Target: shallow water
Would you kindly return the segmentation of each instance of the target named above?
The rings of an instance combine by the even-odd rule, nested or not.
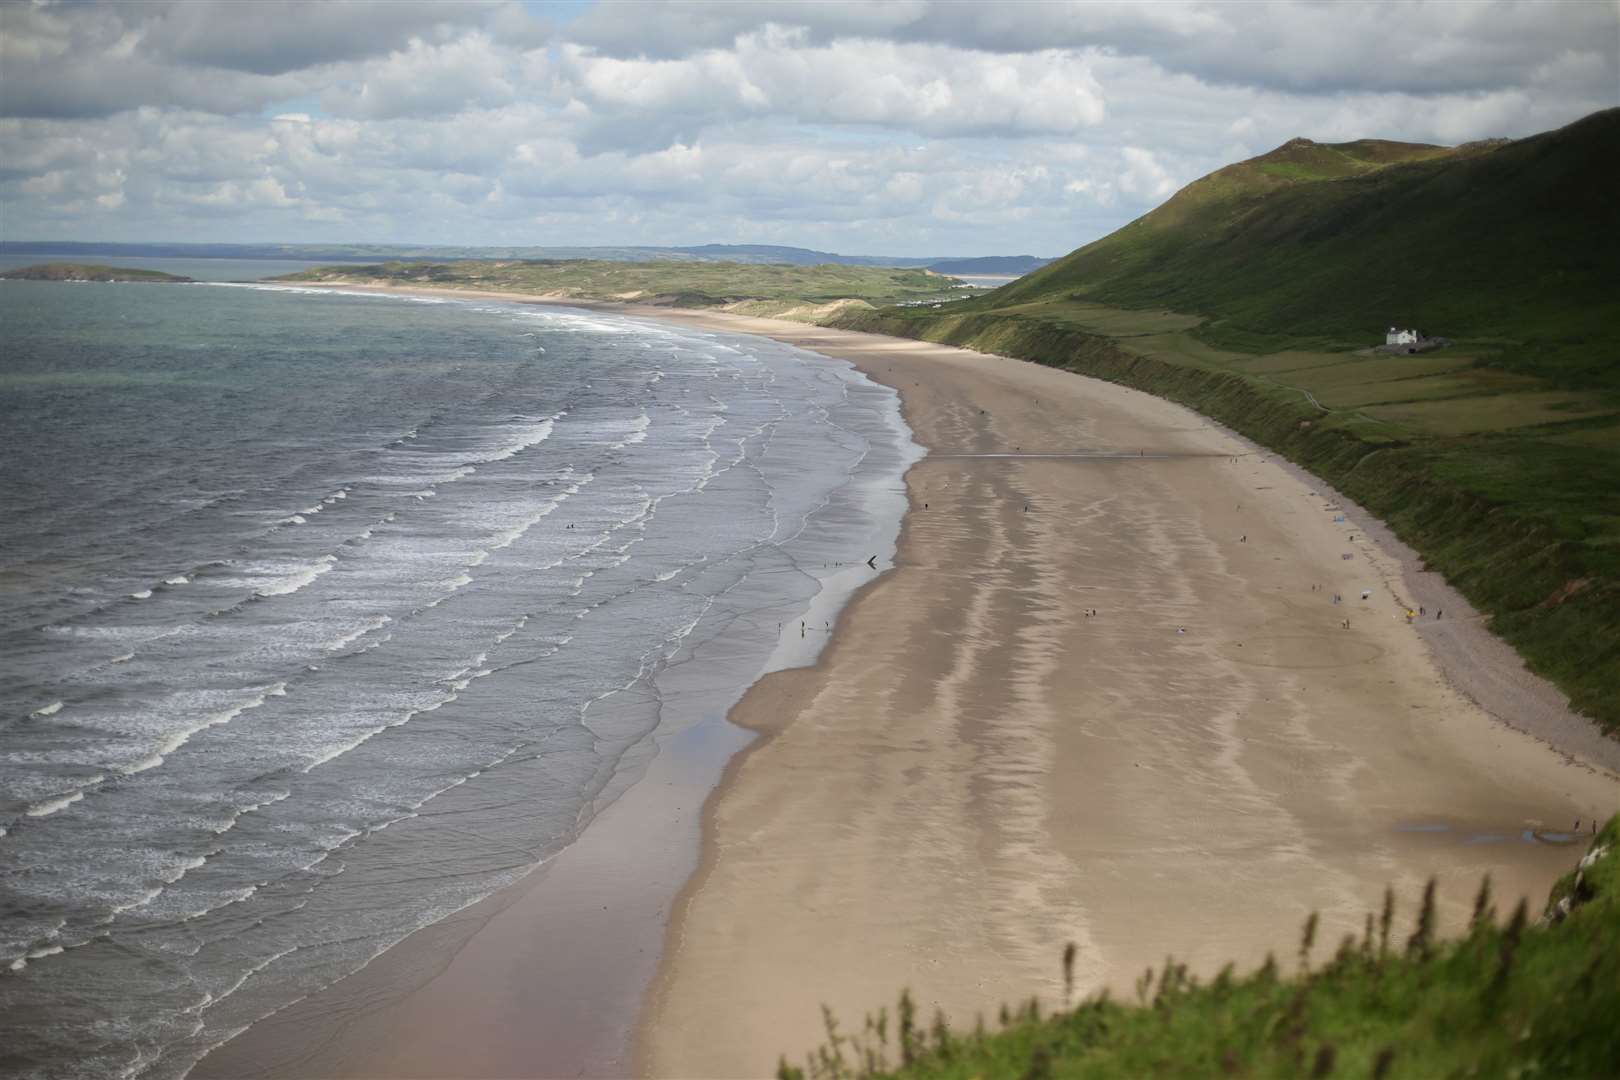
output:
[[[847,367],[773,342],[686,330],[600,314],[502,303],[361,296],[302,288],[6,283],[0,286],[0,422],[7,448],[0,475],[0,952],[0,1067],[23,1076],[174,1076],[246,1024],[343,976],[407,934],[519,878],[568,843],[647,760],[650,732],[686,706],[666,688],[690,684],[695,664],[735,690],[774,663],[808,658],[778,651],[779,635],[820,594],[853,586],[846,563],[892,539],[901,472],[915,456],[892,394]]]

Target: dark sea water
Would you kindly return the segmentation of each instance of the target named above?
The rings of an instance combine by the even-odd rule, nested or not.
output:
[[[520,878],[571,841],[653,753],[652,733],[683,708],[661,692],[661,676],[676,665],[709,664],[731,697],[770,665],[801,659],[779,629],[858,581],[834,562],[892,550],[902,470],[916,457],[893,396],[844,365],[764,340],[677,329],[609,315],[479,301],[411,300],[264,287],[0,282],[0,1066],[5,1076],[175,1076],[247,1024],[342,977],[406,935]]]

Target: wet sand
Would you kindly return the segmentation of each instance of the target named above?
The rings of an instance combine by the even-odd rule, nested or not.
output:
[[[229,1075],[260,1046],[303,1044],[261,1075],[629,1075],[628,1025],[657,962],[637,1041],[636,1071],[657,1076],[761,1076],[818,1042],[824,1003],[850,1027],[909,985],[926,1015],[939,1006],[958,1024],[1034,993],[1056,1002],[1063,942],[1079,944],[1078,988],[1126,991],[1142,969],[1171,953],[1198,972],[1292,954],[1305,915],[1321,910],[1326,951],[1394,884],[1409,915],[1425,877],[1439,875],[1443,918],[1459,922],[1484,871],[1493,874],[1500,904],[1541,896],[1578,849],[1525,836],[1615,810],[1620,781],[1500,722],[1463,694],[1471,674],[1424,643],[1443,633],[1471,657],[1461,604],[1440,624],[1404,618],[1415,567],[1334,510],[1325,490],[1189,411],[1146,395],[1022,362],[913,342],[712,313],[615,306],[616,310],[721,330],[761,333],[847,360],[901,392],[907,421],[931,454],[907,475],[911,506],[894,567],[846,608],[818,664],[761,679],[729,716],[764,736],[732,759],[699,816],[692,811],[735,741],[710,730],[699,754],[669,743],[646,777],[549,866],[508,892],[408,940],[352,979],[254,1030],[207,1061],[206,1075]],[[648,884],[646,901],[599,916],[604,885]],[[665,900],[696,865],[672,909]]]

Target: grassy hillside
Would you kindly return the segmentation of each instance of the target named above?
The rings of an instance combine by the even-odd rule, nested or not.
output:
[[[1600,238],[1620,236],[1620,202],[1609,195],[1620,152],[1620,109],[1531,139],[1446,148],[1368,141],[1327,146],[1298,141],[1195,182],[1140,220],[1000,290],[947,306],[844,312],[835,324],[1003,353],[1124,383],[1189,405],[1306,466],[1378,514],[1490,617],[1492,627],[1610,731],[1620,731],[1620,288],[1620,249]],[[1419,326],[1456,344],[1418,357],[1368,354],[1390,323]]]
[[[923,270],[834,264],[804,265],[664,261],[637,263],[579,260],[506,260],[502,261],[408,262],[314,268],[279,280],[313,282],[365,282],[551,294],[563,298],[651,303],[685,307],[723,307],[745,303],[749,314],[790,315],[792,310],[852,300],[870,304],[892,304],[949,297],[958,281]]]
[[[1143,1077],[1353,1077],[1360,1078],[1519,1077],[1601,1078],[1614,1076],[1620,1060],[1620,823],[1617,816],[1594,838],[1587,859],[1556,886],[1545,916],[1537,920],[1522,902],[1504,920],[1496,917],[1487,881],[1481,886],[1470,931],[1458,941],[1433,939],[1433,882],[1419,905],[1415,929],[1404,941],[1391,938],[1394,899],[1388,895],[1382,913],[1367,916],[1365,933],[1332,946],[1315,941],[1316,916],[1308,918],[1283,975],[1275,961],[1244,977],[1227,970],[1203,985],[1171,960],[1138,980],[1136,1004],[1117,1004],[1104,995],[1044,1017],[1036,1001],[1002,1012],[996,1031],[952,1032],[942,1021],[916,1017],[908,995],[893,1014],[870,1018],[860,1031],[843,1035],[828,1017],[829,1040],[799,1068],[783,1060],[781,1079],[894,1077],[909,1080],[1136,1080]]]
[[[0,273],[0,279],[21,280],[111,282],[187,283],[194,279],[153,270],[75,263],[49,263],[35,265]]]
[[[1484,361],[1509,371],[1545,377],[1559,386],[1620,390],[1620,287],[1620,204],[1610,189],[1620,170],[1620,110],[1608,110],[1562,129],[1513,143],[1443,148],[1370,141],[1327,146],[1296,140],[1263,157],[1225,168],[1188,186],[1160,209],[1011,286],[999,303],[1064,295],[1127,308],[1161,307],[1211,316],[1201,337],[1216,344],[1258,345],[1313,343],[1349,347],[1371,344],[1386,325],[1414,326],[1455,339],[1496,344]]]

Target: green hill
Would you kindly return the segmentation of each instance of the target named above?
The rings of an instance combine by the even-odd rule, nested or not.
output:
[[[1511,143],[1469,144],[1455,149],[1369,140],[1328,146],[1300,140],[1201,178],[1145,217],[1008,287],[997,304],[1066,295],[1128,308],[1159,307],[1212,316],[1204,340],[1250,347],[1309,341],[1346,348],[1374,343],[1387,325],[1414,326],[1455,339],[1504,339],[1490,362],[1508,370],[1547,377],[1559,385],[1620,390],[1620,368],[1612,348],[1620,344],[1620,204],[1611,191],[1620,170],[1620,108],[1599,113],[1559,130]]]
[[[800,1068],[783,1060],[780,1080],[876,1080],[1136,1080],[1143,1077],[1310,1077],[1321,1078],[1554,1077],[1584,1080],[1613,1077],[1620,1062],[1620,818],[1613,818],[1594,839],[1586,859],[1556,886],[1542,919],[1534,921],[1523,900],[1504,922],[1494,911],[1487,878],[1476,898],[1474,919],[1465,937],[1441,942],[1433,936],[1433,881],[1425,894],[1411,935],[1391,936],[1395,899],[1387,895],[1382,914],[1367,916],[1365,933],[1332,946],[1316,942],[1316,915],[1309,917],[1285,977],[1273,960],[1245,977],[1227,970],[1203,984],[1171,960],[1137,981],[1137,1004],[1117,1004],[1104,995],[1044,1017],[1035,999],[1000,1015],[999,1031],[951,1031],[942,1018],[918,1018],[907,994],[894,1014],[868,1018],[862,1029],[843,1034],[827,1015],[828,1040]]]
[[[1613,734],[1620,731],[1620,287],[1620,202],[1611,193],[1620,168],[1620,110],[1607,110],[1548,134],[1449,148],[1368,140],[1327,146],[1300,139],[1202,178],[1132,224],[994,292],[951,304],[840,313],[834,325],[950,343],[1015,356],[1130,385],[1188,405],[1302,464],[1377,514],[1489,617],[1491,627]],[[1390,324],[1417,327],[1454,343],[1420,357],[1372,354]]]

